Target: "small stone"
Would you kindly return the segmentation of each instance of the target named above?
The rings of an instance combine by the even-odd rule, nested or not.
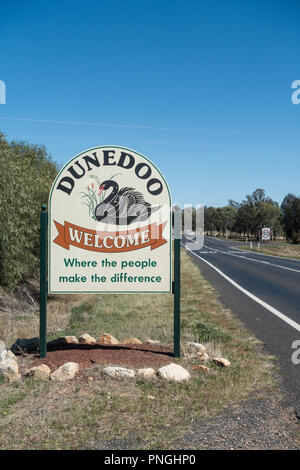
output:
[[[186,369],[179,365],[174,363],[172,363],[159,369],[158,372],[159,376],[164,379],[169,381],[180,382],[191,379],[190,378],[190,374]]]
[[[109,376],[110,377],[114,378],[127,379],[131,379],[135,377],[135,372],[134,370],[121,367],[113,366],[108,366],[104,368],[103,367],[102,371],[104,374]]]
[[[190,353],[196,353],[200,352],[202,353],[206,352],[206,347],[203,345],[199,343],[194,342],[191,342],[187,343],[187,348]]]
[[[41,364],[41,365],[36,366],[29,369],[24,372],[25,377],[31,377],[34,379],[39,379],[44,380],[49,378],[51,373],[51,372],[50,368],[46,365],[45,364]]]
[[[78,344],[78,339],[74,336],[63,336],[58,338],[57,338],[47,343],[47,346],[52,346],[64,344]]]
[[[216,364],[220,366],[227,367],[231,365],[230,361],[224,358],[220,357],[217,357],[213,358],[213,360]]]
[[[137,370],[137,376],[140,378],[149,380],[153,379],[157,377],[156,371],[152,368],[142,368]]]
[[[0,354],[0,363],[8,359],[13,359],[11,360],[17,361],[17,357],[11,352],[13,351],[7,350],[3,350]]]
[[[107,344],[110,345],[114,345],[119,344],[119,341],[111,335],[105,333],[98,339],[97,343]]]
[[[4,342],[5,341],[0,340],[0,353],[1,355],[2,351],[6,351],[6,346]]]
[[[1,351],[0,354],[0,363],[7,359],[7,350],[5,349]]]
[[[195,365],[194,367],[193,365],[193,370],[201,370],[207,373],[211,370],[207,367],[203,365]]]
[[[15,343],[11,346],[11,350],[14,354],[18,354],[27,353],[29,354],[37,352],[39,349],[40,344],[40,340],[37,336],[33,338],[27,339],[17,339]]]
[[[207,362],[209,359],[209,355],[205,352],[198,352],[197,355],[197,359],[202,360],[200,361]]]
[[[74,336],[65,336],[62,338],[66,343],[71,344],[78,344],[78,339]]]
[[[61,366],[54,372],[50,375],[52,380],[56,380],[62,382],[64,381],[73,379],[78,372],[79,370],[79,366],[77,363],[71,362],[67,362]]]
[[[17,361],[18,358],[15,356],[11,350],[8,350],[6,353],[6,358],[8,359],[12,359],[16,361]]]
[[[90,376],[88,376],[88,381],[90,381],[90,382],[94,381],[94,377]]]
[[[88,344],[92,344],[96,343],[96,339],[88,334],[82,334],[78,339],[79,343]]]
[[[1,363],[0,366],[0,371],[6,371],[8,372],[17,374],[19,371],[19,369],[17,361],[11,359],[7,359]]]
[[[135,338],[129,338],[127,339],[123,341],[122,340],[122,344],[126,345],[127,344],[139,344],[137,345],[144,344],[139,339]]]
[[[155,340],[149,339],[147,339],[146,342],[146,344],[151,344],[155,345],[156,344],[160,344],[160,342]]]
[[[153,396],[151,395],[146,396],[149,398],[147,399],[153,400],[157,399]]]
[[[11,382],[17,380],[19,380],[21,377],[19,373],[19,369],[18,364],[15,360],[10,359],[6,359],[6,360],[1,362],[0,365],[0,376],[4,377],[5,378],[9,381]]]
[[[21,380],[21,374],[19,373],[17,374],[4,374],[4,376],[9,383],[13,383],[18,381]]]

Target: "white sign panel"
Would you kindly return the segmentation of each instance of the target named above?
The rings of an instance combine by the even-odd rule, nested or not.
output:
[[[112,146],[104,146],[90,149],[74,157],[62,168],[54,182],[49,196],[49,267],[48,280],[50,293],[77,293],[81,292],[100,293],[110,292],[119,293],[156,293],[171,292],[172,275],[171,270],[171,198],[167,183],[161,173],[154,164],[141,154],[127,148]]]
[[[262,228],[262,240],[270,240],[271,236],[271,229],[269,228]]]

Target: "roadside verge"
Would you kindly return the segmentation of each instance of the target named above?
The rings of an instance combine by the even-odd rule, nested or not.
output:
[[[199,359],[182,357],[178,362],[191,372],[192,380],[182,383],[156,382],[144,380],[121,381],[103,379],[100,366],[92,365],[89,373],[94,379],[87,383],[78,378],[65,384],[56,384],[28,379],[13,385],[0,383],[0,406],[2,418],[0,428],[0,448],[78,449],[87,448],[123,448],[164,449],[172,448],[175,441],[186,435],[193,422],[215,414],[228,406],[246,399],[254,392],[271,393],[277,389],[273,373],[272,358],[262,353],[261,345],[218,300],[216,292],[200,274],[198,268],[182,249],[182,317],[181,321],[183,347],[189,341],[196,341],[205,345],[210,357],[205,364],[209,372],[194,367],[202,364]],[[49,325],[54,337],[64,334],[78,335],[87,332],[97,337],[107,331],[120,340],[130,336],[145,341],[148,337],[167,345],[172,345],[172,295],[119,295],[109,294],[100,296],[90,296],[64,313],[65,331],[55,332],[55,325]],[[230,367],[220,367],[210,359],[214,356],[221,356],[230,360]]]

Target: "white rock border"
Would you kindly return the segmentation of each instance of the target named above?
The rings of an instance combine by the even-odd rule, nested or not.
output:
[[[170,363],[161,367],[157,370],[152,367],[147,367],[135,369],[113,365],[107,365],[102,368],[101,373],[108,378],[117,379],[131,379],[135,378],[143,380],[164,380],[168,382],[183,382],[191,380],[191,373],[181,365],[177,363]],[[79,364],[74,362],[67,362],[51,373],[49,367],[44,363],[26,370],[22,376],[43,379],[51,379],[52,381],[61,382],[74,379],[80,369]],[[21,379],[17,358],[11,351],[6,349],[5,343],[1,339],[0,344],[0,374],[10,381]],[[207,362],[209,357],[206,351],[206,346],[200,343],[190,341],[185,345],[187,353],[185,357],[196,358],[203,362]],[[97,344],[95,338],[86,333],[81,335],[78,339],[74,336],[63,336],[52,342],[68,342],[76,344]],[[212,361],[219,365],[226,367],[230,366],[230,361],[221,357],[213,357]],[[103,336],[108,337],[113,340],[113,344],[123,344],[106,332]],[[157,341],[148,339],[145,344],[161,344]],[[43,369],[43,373],[39,374],[39,368]],[[139,341],[135,337],[134,341]]]

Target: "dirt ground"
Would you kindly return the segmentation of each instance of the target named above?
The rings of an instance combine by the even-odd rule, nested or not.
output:
[[[90,367],[94,364],[107,365],[114,365],[137,368],[155,366],[161,367],[172,362],[173,354],[169,348],[159,345],[150,345],[146,344],[138,345],[133,344],[129,345],[111,345],[97,344],[93,345],[81,344],[64,344],[60,345],[48,346],[47,358],[41,359],[36,355],[32,355],[33,361],[31,365],[34,366],[41,364],[45,364],[49,366],[52,372],[62,365],[67,362],[75,362],[79,364],[80,369]]]

